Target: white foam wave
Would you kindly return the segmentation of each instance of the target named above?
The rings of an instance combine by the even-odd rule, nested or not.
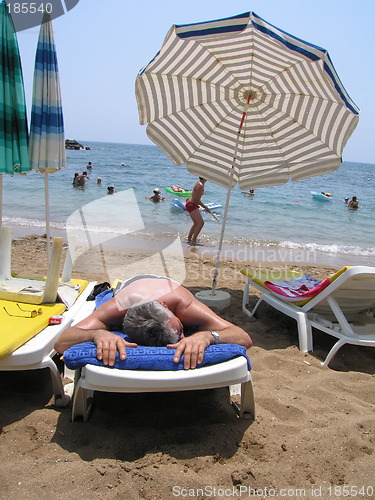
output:
[[[357,255],[369,257],[375,257],[375,249],[371,248],[363,248],[358,246],[331,244],[306,243],[302,243],[290,241],[283,241],[279,243],[279,246],[284,248],[299,249],[303,249],[307,250],[311,252],[315,252],[331,254],[352,255]]]

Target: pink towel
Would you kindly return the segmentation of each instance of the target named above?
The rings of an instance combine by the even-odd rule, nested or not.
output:
[[[276,294],[283,296],[284,300],[292,302],[298,302],[302,300],[311,298],[318,294],[331,283],[330,277],[321,282],[313,278],[309,275],[305,275],[298,278],[274,282],[267,281],[263,282],[266,287]]]

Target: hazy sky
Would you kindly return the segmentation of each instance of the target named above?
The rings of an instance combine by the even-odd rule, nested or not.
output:
[[[344,151],[343,160],[375,163],[375,31],[373,25],[375,17],[375,2],[371,0],[260,0],[231,2],[222,0],[191,0],[184,2],[176,0],[80,0],[79,4],[69,12],[53,21],[53,25],[60,72],[66,138],[75,139],[80,142],[97,141],[142,144],[152,144],[146,135],[145,126],[140,126],[134,90],[135,79],[138,72],[158,51],[170,26],[174,24],[185,24],[233,16],[244,12],[253,11],[270,23],[298,37],[327,49],[343,84],[351,97],[361,110],[359,123]],[[23,66],[27,104],[31,107],[32,85],[34,60],[39,28],[33,28],[17,33]]]

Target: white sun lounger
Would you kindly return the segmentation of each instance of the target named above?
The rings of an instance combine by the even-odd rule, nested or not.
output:
[[[58,406],[64,406],[68,404],[70,400],[70,395],[64,392],[64,389],[59,371],[55,363],[52,359],[56,353],[54,346],[55,341],[62,331],[69,327],[81,308],[87,303],[86,299],[92,291],[96,282],[90,282],[79,296],[69,310],[65,311],[62,315],[63,320],[61,324],[48,326],[27,342],[12,353],[0,361],[0,371],[32,370],[36,369],[49,368],[51,373],[55,403]]]
[[[342,269],[333,275],[331,283],[323,290],[304,304],[298,305],[286,301],[283,296],[275,293],[265,287],[264,281],[292,279],[291,272],[284,276],[267,271],[254,271],[250,269],[242,269],[241,273],[246,277],[243,294],[242,309],[248,316],[253,317],[259,305],[263,301],[297,321],[299,340],[299,347],[301,351],[308,352],[313,350],[313,340],[312,331],[313,327],[338,339],[322,364],[327,366],[341,347],[346,344],[375,347],[375,267],[355,266]],[[251,285],[262,294],[253,309],[249,311],[249,291]],[[299,273],[295,273],[295,277],[299,277]]]
[[[248,369],[246,358],[238,357],[224,362],[191,370],[163,371],[123,370],[91,365],[87,365],[80,370],[76,382],[73,400],[72,421],[79,417],[86,421],[90,413],[94,391],[130,393],[157,392],[171,392],[204,389],[208,389],[231,386],[231,396],[240,393],[236,385],[241,384],[240,390],[241,398],[240,405],[232,403],[238,414],[242,418],[255,418],[255,406],[251,374]]]
[[[193,370],[161,371],[133,370],[125,370],[91,365],[87,365],[80,369],[76,370],[72,412],[72,422],[81,416],[85,422],[88,419],[92,405],[94,391],[129,393],[160,392],[170,392],[216,388],[230,386],[231,396],[240,395],[240,404],[232,403],[239,417],[255,419],[255,406],[252,379],[245,356],[241,356],[214,365],[197,368]],[[90,314],[93,308],[90,302],[85,307],[81,308],[79,314],[75,319],[74,324]],[[67,376],[71,375],[68,369]]]

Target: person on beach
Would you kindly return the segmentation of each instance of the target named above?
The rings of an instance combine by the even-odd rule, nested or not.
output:
[[[200,207],[201,207],[211,214],[212,214],[211,210],[201,201],[201,197],[203,196],[204,192],[204,185],[207,180],[199,176],[199,180],[195,184],[191,195],[186,202],[185,207],[191,218],[193,222],[193,224],[190,230],[187,238],[187,242],[193,245],[197,243],[197,238],[201,231],[204,225],[204,221],[202,216],[200,212]]]
[[[102,180],[99,176],[97,179],[97,185],[101,185],[102,184]]]
[[[254,189],[249,189],[248,191],[244,191],[241,193],[246,194],[247,194],[251,196],[255,195],[254,194]]]
[[[162,346],[176,350],[174,360],[177,364],[184,354],[184,369],[193,369],[202,362],[205,349],[212,344],[223,343],[238,344],[247,348],[251,347],[252,341],[249,335],[241,328],[221,318],[208,307],[196,299],[192,293],[176,281],[169,278],[151,275],[139,275],[125,281],[113,297],[102,305],[86,318],[63,332],[58,338],[54,346],[57,352],[62,353],[73,345],[91,340],[96,344],[97,358],[106,365],[113,366],[117,352],[122,360],[126,359],[126,348],[135,348],[139,345]],[[110,330],[124,330],[129,338],[129,342]]]
[[[107,194],[111,195],[112,194],[116,193],[118,191],[116,191],[114,186],[108,186],[107,189]]]
[[[359,207],[358,201],[356,196],[353,196],[351,200],[350,200],[348,204],[348,208],[354,210],[358,209]]]
[[[79,173],[75,173],[74,176],[73,183],[72,181],[73,186],[77,186],[78,184],[77,185]]]
[[[92,163],[90,160],[87,165],[87,170],[90,170],[91,172],[92,168]]]
[[[155,188],[153,191],[154,195],[150,197],[146,197],[146,199],[148,199],[154,202],[159,202],[164,200],[165,198],[160,194],[160,190],[159,188]]]

